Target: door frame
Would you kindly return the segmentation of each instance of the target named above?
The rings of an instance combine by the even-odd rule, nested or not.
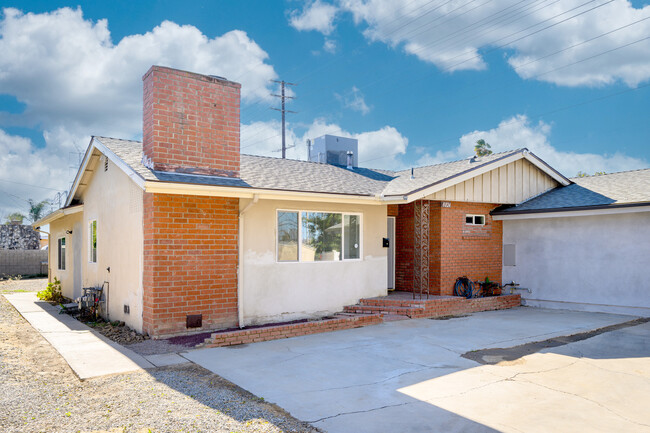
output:
[[[387,254],[387,260],[391,259],[389,256],[392,250],[392,282],[393,287],[387,287],[389,291],[395,290],[396,280],[395,278],[396,272],[396,217],[395,216],[387,216],[387,236],[389,240],[389,246]],[[392,233],[388,232],[388,223],[391,218],[393,222],[392,225]],[[387,278],[388,274],[389,269],[387,269]],[[389,281],[386,282],[389,283]]]

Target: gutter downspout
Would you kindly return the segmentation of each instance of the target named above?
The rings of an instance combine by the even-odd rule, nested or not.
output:
[[[238,241],[239,245],[238,250],[238,267],[237,271],[238,275],[238,288],[237,292],[238,296],[238,321],[240,329],[244,327],[243,323],[244,319],[243,290],[244,285],[243,262],[244,240],[244,219],[243,217],[245,212],[258,202],[259,198],[259,194],[254,194],[252,200],[243,209],[239,211],[239,234]]]

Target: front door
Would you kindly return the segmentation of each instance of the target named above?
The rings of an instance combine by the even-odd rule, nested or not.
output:
[[[395,290],[395,217],[387,217],[387,236],[389,243],[387,254],[387,258],[388,266],[387,265],[388,273],[387,280],[388,290]]]

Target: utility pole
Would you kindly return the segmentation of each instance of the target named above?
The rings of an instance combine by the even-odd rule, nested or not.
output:
[[[285,108],[285,99],[296,99],[293,97],[285,95],[285,85],[291,85],[293,86],[297,84],[286,82],[283,80],[280,81],[276,80],[270,80],[281,85],[281,95],[272,94],[272,96],[281,98],[281,109],[271,107],[271,109],[281,112],[282,126],[282,159],[286,159],[286,144],[285,121],[285,113],[296,113],[295,111],[287,110]]]

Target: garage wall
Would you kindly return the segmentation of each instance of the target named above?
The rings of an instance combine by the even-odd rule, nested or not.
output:
[[[650,280],[648,270],[650,254],[650,212],[635,212],[621,214],[574,217],[542,218],[503,221],[503,234],[504,244],[515,244],[515,266],[503,266],[503,281],[515,280],[523,287],[531,289],[532,293],[522,292],[522,298],[527,306],[617,313],[650,316]]]
[[[244,324],[249,325],[323,316],[341,311],[344,305],[353,304],[363,297],[387,295],[387,249],[382,247],[382,238],[387,235],[387,206],[357,205],[269,200],[260,200],[246,211],[243,217],[244,230],[243,237],[243,288]],[[321,262],[276,262],[277,209],[288,210],[305,210],[362,213],[362,260]],[[240,209],[245,208],[251,200],[240,200]]]

